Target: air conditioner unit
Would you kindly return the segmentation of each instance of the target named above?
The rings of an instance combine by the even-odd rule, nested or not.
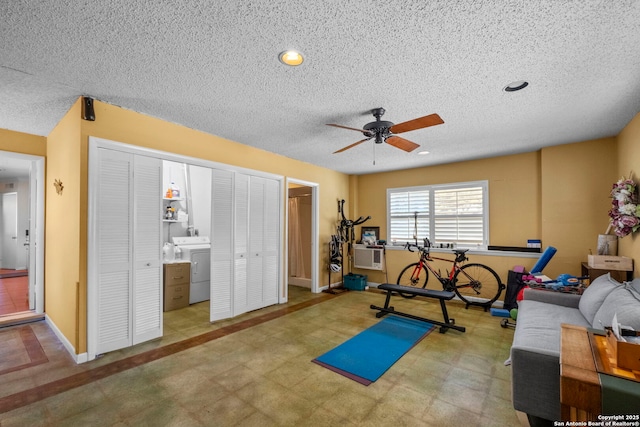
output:
[[[384,270],[385,266],[384,253],[382,248],[368,248],[364,246],[354,246],[354,268],[377,270]]]

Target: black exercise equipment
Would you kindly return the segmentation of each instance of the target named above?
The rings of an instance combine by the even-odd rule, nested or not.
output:
[[[462,332],[466,331],[465,327],[455,325],[455,320],[449,318],[445,303],[446,300],[450,300],[455,296],[455,292],[410,287],[406,286],[385,283],[378,286],[378,289],[387,291],[385,303],[384,307],[380,307],[373,305],[369,306],[372,309],[380,311],[376,315],[377,319],[389,313],[429,323],[440,326],[439,333],[446,333],[449,328]],[[391,296],[393,292],[399,292],[430,298],[439,299],[444,319],[444,322],[437,321],[397,311],[392,307],[389,306]]]

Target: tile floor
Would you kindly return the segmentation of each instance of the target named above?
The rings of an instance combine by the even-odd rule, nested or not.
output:
[[[329,426],[333,425],[376,426],[519,426],[520,422],[510,402],[511,369],[503,364],[508,354],[514,331],[500,327],[500,320],[477,308],[466,309],[453,301],[447,303],[450,316],[467,329],[466,334],[451,330],[444,335],[434,331],[402,358],[376,382],[366,387],[310,362],[315,358],[378,321],[369,304],[383,305],[385,296],[378,291],[348,292],[338,295],[312,294],[307,290],[290,286],[290,303],[245,314],[235,319],[209,324],[207,304],[165,313],[165,336],[161,339],[107,354],[91,362],[77,366],[44,322],[30,324],[48,358],[47,362],[0,375],[0,426],[11,426]],[[438,320],[442,317],[437,301],[393,297],[393,305],[398,309]],[[159,352],[180,347],[185,349],[166,355]]]
[[[28,276],[22,276],[20,277],[14,277],[0,278],[0,315],[5,315],[24,311],[29,309],[28,294]],[[8,271],[6,270],[0,270],[1,271]]]

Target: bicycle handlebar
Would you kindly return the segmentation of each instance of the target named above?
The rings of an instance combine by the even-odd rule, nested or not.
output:
[[[408,242],[404,245],[406,249],[411,252],[415,252],[414,248],[421,252],[425,252],[425,253],[429,254],[430,250],[430,245],[424,247],[414,244]],[[453,251],[456,255],[456,262],[463,262],[469,260],[465,253],[469,250],[467,249],[462,250],[458,249],[454,249]]]
[[[418,245],[412,244],[407,242],[405,245],[405,247],[407,250],[411,252],[415,252],[416,251],[412,249],[415,248],[419,251],[427,251],[427,253],[429,249]]]

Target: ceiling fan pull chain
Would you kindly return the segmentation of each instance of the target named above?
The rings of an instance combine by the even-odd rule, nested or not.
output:
[[[376,145],[377,144],[373,144],[373,165],[375,166],[376,163],[375,162]]]

